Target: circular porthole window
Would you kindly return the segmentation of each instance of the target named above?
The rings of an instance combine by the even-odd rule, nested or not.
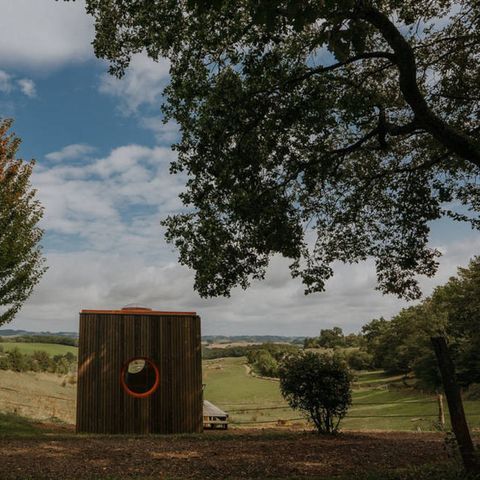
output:
[[[158,387],[159,383],[159,374],[158,369],[154,362],[148,358],[144,357],[139,357],[129,360],[123,367],[121,374],[121,382],[124,389],[129,395],[140,398],[146,397],[154,393]]]

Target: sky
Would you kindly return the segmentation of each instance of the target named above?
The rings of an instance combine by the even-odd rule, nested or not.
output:
[[[358,331],[368,320],[382,316],[389,318],[410,303],[375,291],[376,279],[372,261],[352,266],[337,265],[325,292],[306,296],[301,282],[290,278],[287,259],[274,257],[264,282],[256,282],[246,291],[235,289],[230,298],[201,299],[193,290],[193,272],[177,264],[177,254],[164,240],[160,220],[182,208],[178,196],[186,179],[168,174],[169,163],[176,157],[170,146],[178,134],[174,124],[163,125],[160,110],[162,91],[169,79],[168,61],[153,62],[142,55],[135,56],[125,77],[121,80],[108,76],[108,63],[95,58],[91,43],[95,34],[92,19],[86,15],[82,1],[64,3],[53,0],[0,0],[0,117],[15,118],[13,130],[22,140],[20,157],[37,160],[32,182],[46,211],[41,225],[45,232],[42,244],[49,269],[15,320],[6,327],[38,331],[77,331],[80,309],[116,309],[132,302],[161,310],[196,311],[202,318],[202,334],[213,335],[267,334],[303,336],[318,335],[320,329],[339,325],[346,332]],[[480,235],[464,225],[441,221],[432,225],[431,244],[443,252],[438,273],[434,278],[420,280],[425,296],[436,286],[443,283],[480,250]]]

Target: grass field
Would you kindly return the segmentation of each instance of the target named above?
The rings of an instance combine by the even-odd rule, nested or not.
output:
[[[253,478],[344,480],[355,478],[363,480],[467,480],[458,465],[448,462],[441,433],[414,433],[433,429],[437,411],[435,399],[405,386],[401,377],[388,376],[381,372],[360,373],[354,388],[353,405],[342,425],[345,433],[334,437],[317,436],[303,431],[307,424],[302,420],[287,421],[286,428],[269,429],[280,421],[301,416],[287,407],[280,394],[278,381],[267,380],[250,375],[244,358],[228,358],[203,361],[204,397],[231,413],[232,431],[207,432],[203,435],[189,435],[137,437],[74,435],[76,385],[64,384],[62,376],[44,373],[0,371],[0,425],[0,444],[5,454],[0,467],[0,478],[8,480],[73,479],[119,480],[126,477],[138,480],[152,480],[156,478],[190,478],[194,479]],[[467,413],[480,413],[480,402],[466,402]],[[349,430],[410,430],[410,432],[349,432]],[[479,427],[479,415],[469,418],[471,426]],[[38,348],[52,352],[49,345],[38,344]],[[39,419],[44,423],[37,423],[31,419]]]
[[[438,414],[438,405],[435,396],[423,394],[412,388],[405,387],[400,376],[388,376],[379,371],[359,374],[353,391],[353,404],[346,419],[342,422],[342,428],[348,430],[368,430],[372,429],[387,430],[435,430]],[[278,420],[293,419],[292,424],[302,424],[299,413],[289,409],[280,394],[278,382],[248,376],[244,358],[226,358],[204,361],[204,397],[229,412],[232,423],[249,426],[256,424],[261,425]],[[472,428],[480,428],[480,401],[465,401],[465,408]]]
[[[229,413],[232,426],[250,427],[254,426],[267,427],[276,423],[289,426],[305,427],[306,423],[299,412],[292,411],[281,397],[278,381],[263,379],[250,375],[244,358],[225,358],[203,361],[204,397]],[[346,419],[341,423],[344,430],[387,430],[430,431],[436,428],[438,409],[436,398],[405,386],[401,376],[388,376],[381,372],[365,372],[358,375],[353,394],[353,404]],[[64,385],[64,377],[45,373],[0,371],[0,412],[15,412],[24,416],[43,420],[55,418],[70,424],[74,423],[76,390],[74,385]],[[466,401],[465,407],[472,428],[480,429],[480,401]],[[75,347],[45,344],[24,344],[17,345],[32,350],[43,349],[53,354],[69,351],[77,352]],[[3,344],[12,347],[17,344]]]
[[[63,382],[64,376],[49,373],[17,372],[0,370],[0,412],[17,414],[22,416],[45,421],[58,420],[71,424],[75,421],[76,390],[75,386]]]
[[[21,353],[27,354],[31,354],[35,351],[45,351],[52,356],[60,354],[62,355],[70,352],[77,355],[78,349],[77,347],[65,345],[58,344],[36,343],[12,342],[1,342],[0,345],[2,345],[5,352],[11,350],[15,348],[19,349]]]

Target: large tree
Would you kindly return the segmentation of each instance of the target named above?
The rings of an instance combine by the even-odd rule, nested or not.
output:
[[[167,238],[179,248],[181,262],[196,270],[195,287],[203,295],[227,295],[236,284],[246,288],[252,278],[263,278],[271,255],[279,253],[292,260],[291,273],[302,278],[308,292],[321,291],[332,272],[332,263],[375,259],[379,289],[412,299],[420,295],[415,276],[435,274],[438,252],[428,246],[430,222],[443,217],[470,222],[478,229],[480,154],[479,130],[480,72],[480,1],[468,0],[87,0],[87,8],[96,20],[95,54],[111,61],[111,73],[122,76],[134,53],[145,52],[155,60],[165,56],[171,63],[171,81],[165,92],[164,114],[180,124],[182,138],[176,146],[178,157],[171,172],[186,172],[189,178],[182,199],[188,208],[185,213],[167,218]]]
[[[12,125],[12,120],[1,120],[0,125],[0,325],[11,321],[29,296],[45,270],[44,261],[39,244],[43,232],[38,225],[43,213],[43,208],[35,196],[36,192],[31,188],[30,179],[34,162],[26,163],[15,157],[21,141],[8,131]]]

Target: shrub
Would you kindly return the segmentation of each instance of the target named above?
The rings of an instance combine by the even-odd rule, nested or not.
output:
[[[370,370],[373,366],[373,356],[367,352],[360,350],[356,350],[358,351],[353,351],[348,354],[347,358],[347,362],[350,368],[357,370]]]
[[[9,370],[11,369],[11,365],[10,360],[8,356],[0,356],[0,370]]]
[[[288,357],[283,360],[279,369],[280,385],[281,393],[292,408],[300,410],[306,413],[314,424],[319,433],[334,433],[338,431],[340,421],[346,414],[351,402],[351,390],[352,376],[347,366],[335,356],[305,352],[305,353]]]
[[[480,384],[471,384],[466,393],[465,398],[468,400],[480,400]]]
[[[278,377],[278,362],[270,352],[266,350],[257,350],[254,352],[250,352],[248,356],[248,360],[256,372],[263,376],[272,377]]]
[[[19,347],[15,347],[15,348],[11,350],[7,353],[11,366],[10,369],[19,372],[24,372],[30,369],[30,363],[26,355],[22,354],[18,348]]]
[[[43,351],[34,351],[31,356],[32,360],[35,361],[38,366],[38,370],[43,372],[50,371],[54,370],[55,366],[50,356],[47,352]]]
[[[75,371],[77,358],[75,355],[69,352],[63,355],[56,355],[52,358],[46,351],[35,351],[30,355],[26,354],[22,354],[18,347],[16,347],[0,357],[0,370],[12,370],[20,372],[30,371],[39,372],[48,372],[62,374],[64,375],[69,373]]]
[[[70,370],[70,364],[63,356],[55,361],[55,371],[57,374],[66,375]]]

